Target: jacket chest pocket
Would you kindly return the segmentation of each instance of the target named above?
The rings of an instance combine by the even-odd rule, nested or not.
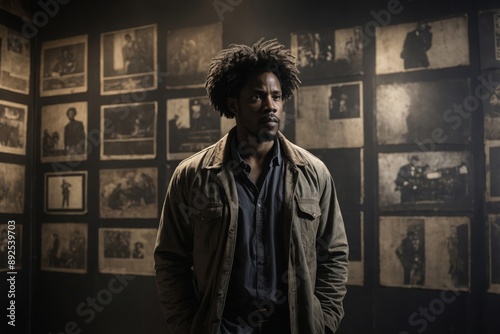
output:
[[[212,202],[199,211],[199,214],[196,215],[193,220],[194,245],[193,247],[201,251],[215,251],[218,243],[222,225],[223,213],[223,205],[219,202]]]
[[[316,238],[319,221],[321,216],[321,212],[319,204],[319,200],[315,198],[296,198],[297,208],[297,215],[299,220],[302,242],[303,246],[309,249],[315,249]]]

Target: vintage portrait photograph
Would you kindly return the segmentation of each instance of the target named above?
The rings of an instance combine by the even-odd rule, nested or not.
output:
[[[136,275],[154,276],[154,265],[153,254],[157,231],[156,229],[140,228],[99,228],[99,273],[125,274]]]
[[[488,215],[489,239],[489,287],[488,292],[500,294],[500,215]]]
[[[479,36],[480,54],[481,68],[486,69],[500,68],[500,9],[493,10],[481,11],[479,14]]]
[[[87,171],[73,171],[69,172],[65,172],[45,173],[45,187],[44,200],[45,212],[49,214],[84,215],[87,211]]]
[[[108,95],[141,91],[153,90],[157,88],[157,25],[144,26],[116,31],[101,34],[101,95]]]
[[[100,204],[100,218],[158,218],[158,203],[157,172],[157,168],[129,168],[127,169],[104,169],[100,170],[100,192],[99,196]]]
[[[210,104],[208,97],[195,97],[189,98],[171,99],[167,100],[167,160],[182,160],[214,143],[221,138],[221,119],[219,114],[215,112]]]
[[[25,166],[21,165],[0,162],[0,213],[24,213],[25,191]]]
[[[345,222],[350,222],[345,224],[346,233],[348,238],[349,246],[349,273],[348,284],[353,285],[363,285],[364,281],[363,254],[364,245],[363,238],[363,218],[362,205],[364,198],[363,149],[324,149],[322,150],[314,149],[309,151],[323,161],[329,170],[333,178],[338,198],[339,205],[342,210],[342,214]]]
[[[380,217],[380,284],[384,286],[398,287],[457,290],[468,290],[470,283],[470,221],[468,217]]]
[[[109,105],[101,106],[101,130],[101,139],[100,152],[102,160],[112,160],[117,159],[121,160],[134,159],[152,159],[156,157],[156,139],[157,117],[157,102],[147,102],[145,103],[123,104]]]
[[[380,153],[378,157],[379,179],[379,209],[390,211],[425,210],[468,210],[472,208],[473,200],[473,167],[472,154],[468,151],[434,151],[424,152],[389,153]]]
[[[87,273],[87,259],[88,237],[88,227],[87,223],[41,223],[41,270],[46,271],[50,271],[70,273],[78,273],[80,274]]]
[[[88,106],[87,102],[74,102],[61,104],[43,106],[41,109],[41,121],[40,156],[41,162],[70,161],[81,161],[87,159],[87,148],[88,142],[87,138],[88,116]]]
[[[19,33],[0,24],[0,88],[19,93],[28,95],[30,88],[30,68],[31,64],[30,51],[30,40]]]
[[[49,96],[78,93],[87,91],[88,61],[88,34],[74,37],[51,41],[42,42],[41,53],[40,96]]]
[[[482,77],[486,85],[482,85],[484,97],[482,101],[484,116],[484,138],[487,140],[500,140],[500,118],[500,70],[496,70],[494,71],[483,72]],[[489,81],[492,83],[490,87]]]
[[[492,202],[500,202],[500,140],[496,140],[494,141],[485,141],[486,168],[486,200]]]
[[[302,80],[308,80],[360,74],[362,73],[363,49],[362,27],[355,27],[348,29],[325,29],[321,31],[309,31],[294,33],[291,34],[291,50],[297,60]]]
[[[308,134],[307,136],[301,135],[296,136],[296,141],[298,145],[307,149],[342,148],[349,148],[362,147],[364,143],[363,120],[363,115],[362,82],[350,82],[348,83],[313,86],[305,86],[300,89],[296,98],[296,109],[295,130],[297,134]]]
[[[15,256],[15,263],[14,267],[17,271],[22,268],[22,261],[23,233],[22,224],[16,222],[16,225],[0,224],[0,272],[13,271],[9,269],[8,256],[9,254]],[[15,237],[15,241],[14,248],[9,249],[9,230],[14,232]],[[13,226],[15,226],[14,230],[10,229]]]
[[[26,150],[27,115],[27,106],[20,104],[2,100],[0,100],[0,153],[7,153],[21,155],[26,155]]]
[[[479,111],[479,106],[473,109],[463,103],[465,97],[470,95],[470,85],[468,80],[449,80],[445,81],[420,82],[379,85],[376,92],[376,106],[377,136],[379,145],[412,144],[427,146],[448,143],[470,143],[471,131],[471,113]]]
[[[171,30],[167,32],[167,69],[166,84],[167,88],[188,88],[203,87],[206,77],[206,73],[210,63],[222,48],[222,23],[215,23],[215,24]]]
[[[468,20],[466,16],[461,16],[440,20],[428,20],[403,24],[384,26],[376,29],[376,74],[384,74],[429,69],[436,69],[469,65],[469,49],[467,24]]]

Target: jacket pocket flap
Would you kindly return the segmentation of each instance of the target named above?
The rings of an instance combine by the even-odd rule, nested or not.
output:
[[[321,214],[320,208],[319,205],[319,201],[316,199],[303,198],[301,199],[297,199],[297,202],[299,211],[308,216],[309,218],[314,219],[318,218]]]
[[[214,219],[223,217],[222,216],[222,209],[223,207],[221,203],[209,203],[208,206],[203,209],[200,213],[201,221],[204,222],[208,222]]]

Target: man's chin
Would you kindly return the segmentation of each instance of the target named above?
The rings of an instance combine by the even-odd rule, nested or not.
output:
[[[263,129],[258,133],[257,140],[258,143],[272,142],[273,141],[278,137],[278,132],[273,130],[265,130]]]

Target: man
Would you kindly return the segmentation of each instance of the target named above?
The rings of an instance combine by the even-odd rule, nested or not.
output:
[[[424,22],[419,22],[416,29],[407,33],[401,54],[401,57],[404,61],[404,68],[407,69],[418,68],[422,67],[426,68],[430,66],[427,54],[427,51],[432,47],[432,37],[431,26]]]
[[[420,192],[420,180],[424,175],[425,168],[418,165],[420,160],[417,155],[411,155],[409,158],[409,163],[401,166],[399,170],[395,182],[394,180],[396,186],[395,191],[401,191],[401,204],[410,203],[414,203],[418,196]]]
[[[67,155],[81,155],[85,153],[86,139],[84,127],[83,122],[75,120],[76,115],[77,113],[76,108],[72,107],[67,110],[66,114],[69,120],[64,129],[64,143],[65,151]]]
[[[71,184],[65,181],[65,179],[62,179],[61,187],[62,197],[62,208],[67,207],[69,207],[69,200]]]
[[[260,40],[252,46],[232,45],[217,56],[210,65],[206,86],[213,108],[223,116],[236,119],[236,126],[218,142],[180,163],[173,175],[166,194],[154,255],[159,296],[167,322],[174,333],[300,333],[335,333],[344,314],[342,302],[346,292],[348,246],[343,222],[332,179],[326,167],[319,159],[288,141],[278,130],[283,116],[283,104],[300,84],[295,60],[289,51],[275,40]]]

